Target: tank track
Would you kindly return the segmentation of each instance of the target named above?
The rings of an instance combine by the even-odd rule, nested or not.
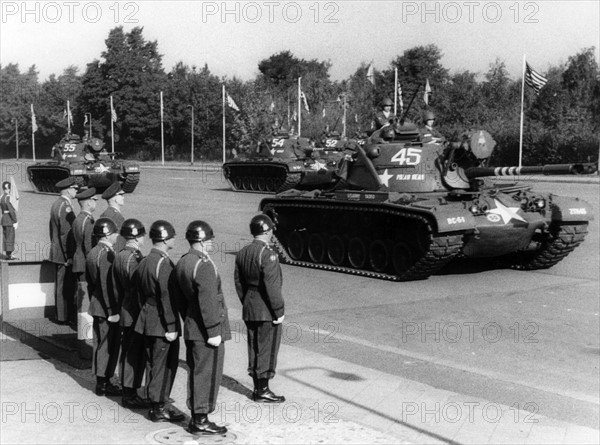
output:
[[[358,275],[373,278],[395,281],[408,281],[426,279],[446,265],[451,260],[460,253],[463,245],[463,234],[457,234],[438,236],[430,235],[434,232],[427,218],[421,215],[393,208],[377,207],[368,207],[348,205],[336,205],[334,209],[340,211],[369,212],[380,214],[384,213],[394,216],[412,219],[416,223],[422,223],[426,225],[429,235],[429,244],[426,248],[426,252],[409,268],[403,274],[393,274],[364,269],[357,269],[352,267],[298,260],[292,259],[285,248],[275,234],[274,239],[274,246],[278,252],[283,263],[287,264]],[[275,203],[268,203],[262,211],[268,214],[270,209],[278,213],[278,208],[285,207],[305,208],[317,210],[328,210],[333,208],[327,204],[285,203],[279,206]]]
[[[131,193],[134,191],[138,184],[140,179],[140,174],[138,173],[127,173],[126,175],[125,173],[125,178],[122,184],[122,189],[127,193]]]
[[[547,269],[557,264],[583,242],[587,232],[588,223],[584,224],[565,224],[555,226],[542,242],[541,248],[533,252],[524,252],[515,254],[511,256],[511,267],[518,270],[526,270]]]
[[[225,176],[234,191],[258,193],[271,194],[280,193],[293,188],[300,183],[302,176],[301,172],[289,172],[286,166],[269,164],[261,165],[252,164],[248,165],[225,166]]]
[[[59,193],[59,189],[56,188],[55,184],[60,181],[69,177],[70,173],[69,169],[57,166],[45,166],[30,166],[27,170],[29,179],[36,192],[41,193],[46,193],[55,194]]]

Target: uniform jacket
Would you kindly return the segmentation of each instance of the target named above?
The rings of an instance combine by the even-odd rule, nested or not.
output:
[[[113,291],[111,267],[114,261],[114,252],[111,246],[103,242],[99,242],[89,253],[86,259],[86,276],[88,287],[88,293],[90,297],[90,305],[88,311],[89,315],[107,318],[112,315],[119,314],[118,305]]]
[[[3,194],[0,199],[0,208],[1,212],[0,225],[5,226],[11,226],[15,223],[17,223],[17,217],[16,212],[10,200],[10,195],[6,194]]]
[[[128,327],[134,324],[139,314],[140,310],[139,300],[134,281],[134,275],[140,262],[143,258],[142,253],[133,247],[129,246],[125,246],[125,248],[116,254],[113,266],[113,282],[115,295],[120,309],[120,325],[124,327]]]
[[[75,218],[70,200],[66,195],[61,195],[53,204],[51,208],[49,228],[51,245],[49,261],[59,264],[64,264],[68,259],[72,257],[68,244],[72,223]]]
[[[105,210],[100,217],[107,217],[114,221],[116,225],[119,230],[120,230],[125,219],[121,212],[114,207],[108,206]],[[115,252],[118,252],[124,248],[126,242],[124,238],[119,235],[115,244],[114,247]]]
[[[392,112],[391,111],[388,117],[384,116],[383,110],[379,110],[375,115],[376,128],[378,129],[388,124],[396,118],[396,115]]]
[[[87,254],[92,250],[92,238],[94,219],[90,213],[86,211],[81,211],[74,220],[72,226],[73,236],[75,244],[75,251],[73,257],[73,262],[72,271],[76,273],[82,273],[86,271],[86,260]]]
[[[176,282],[179,290],[177,294],[179,311],[184,321],[184,339],[198,341],[207,340],[211,337],[221,336],[223,341],[231,339],[230,328],[227,310],[221,286],[221,279],[215,265],[208,255],[191,248],[179,261],[175,269]]]
[[[430,142],[435,138],[443,138],[443,136],[440,132],[435,129],[431,127],[424,126],[420,131],[421,136],[423,144],[424,143]]]
[[[242,316],[244,320],[253,321],[269,321],[277,319],[284,315],[284,302],[282,294],[282,275],[277,253],[265,243],[255,239],[252,243],[241,249],[236,257],[235,276],[236,291],[243,307]]]
[[[153,248],[147,257],[141,261],[136,272],[136,286],[140,300],[141,310],[135,325],[135,331],[143,335],[163,337],[168,332],[181,332],[179,315],[176,309],[175,292],[173,281],[174,277],[172,273],[174,266],[168,255],[160,250]]]

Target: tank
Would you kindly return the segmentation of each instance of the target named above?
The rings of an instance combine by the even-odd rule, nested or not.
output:
[[[534,167],[488,167],[487,163],[496,143],[487,131],[474,131],[451,143],[422,143],[416,127],[405,124],[376,131],[363,146],[355,143],[353,155],[345,157],[340,168],[338,185],[331,190],[289,191],[262,200],[259,209],[276,221],[275,242],[283,263],[399,281],[425,279],[456,258],[501,258],[511,267],[524,270],[549,268],[558,263],[583,242],[589,222],[593,217],[591,205],[580,199],[536,192],[530,186],[511,181],[500,181],[490,177],[550,174],[589,174],[597,171],[597,164],[571,164]]]
[[[258,143],[255,150],[238,155],[235,159],[225,162],[223,166],[223,172],[233,191],[268,193],[280,193],[293,188],[308,190],[318,188],[325,188],[335,185],[339,179],[335,176],[338,169],[338,164],[343,155],[341,150],[337,146],[337,140],[331,139],[331,146],[326,145],[319,147],[308,138],[292,136],[285,132],[277,132]]]
[[[51,160],[46,162],[39,162],[27,167],[28,178],[35,191],[41,193],[60,193],[55,186],[57,182],[70,176],[74,176],[80,186],[95,187],[100,193],[114,182],[119,181],[126,194],[134,191],[139,181],[140,175],[140,166],[133,162],[116,159],[117,153],[109,153],[105,150],[103,140],[96,138],[82,138],[77,135],[68,134],[52,147]]]

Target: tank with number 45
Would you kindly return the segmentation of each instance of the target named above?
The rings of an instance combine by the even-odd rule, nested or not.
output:
[[[279,193],[294,188],[308,190],[318,188],[327,188],[336,184],[338,180],[336,173],[338,169],[338,164],[343,156],[342,150],[332,143],[328,146],[318,147],[308,138],[293,136],[285,132],[276,132],[259,143],[254,151],[242,153],[232,160],[225,162],[223,166],[223,172],[225,177],[234,191],[256,192],[263,193]]]
[[[511,267],[524,270],[549,268],[559,262],[584,241],[589,221],[593,219],[591,206],[581,199],[536,192],[531,186],[512,181],[493,181],[491,177],[502,176],[564,174],[589,174],[597,171],[597,164],[570,164],[529,167],[487,167],[495,142],[487,131],[475,131],[465,135],[457,142],[422,142],[415,126],[398,124],[375,131],[364,145],[355,144],[352,156],[346,156],[339,167],[340,182],[333,190],[289,191],[261,200],[260,210],[276,221],[276,246],[284,263],[399,281],[425,279],[456,257],[480,258],[503,257]]]
[[[51,160],[46,162],[40,162],[27,167],[28,178],[35,191],[41,193],[60,193],[55,184],[63,179],[72,176],[76,178],[77,183],[81,186],[94,187],[100,193],[114,182],[120,182],[123,190],[127,193],[133,192],[139,182],[140,170],[138,163],[116,159],[117,153],[110,153],[105,150],[103,140],[96,138],[83,138],[69,133],[52,147]]]

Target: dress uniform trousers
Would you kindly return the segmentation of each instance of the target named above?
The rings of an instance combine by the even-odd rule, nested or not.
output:
[[[215,410],[219,389],[222,379],[225,349],[225,343],[223,342],[217,347],[210,346],[204,341],[200,341],[186,340],[186,361],[189,367],[188,392],[187,406],[193,413],[200,414],[209,414]]]
[[[144,338],[145,349],[148,360],[152,365],[148,370],[149,371],[147,386],[148,397],[152,403],[164,403],[168,399],[175,379],[178,366],[180,342],[178,338],[170,343],[165,337],[148,336],[147,334]]]
[[[73,273],[70,265],[68,266],[64,264],[56,264],[55,289],[56,311],[56,321],[63,322],[71,321],[76,319],[76,310],[74,302],[76,285],[76,278]]]
[[[93,317],[94,343],[93,372],[97,377],[102,377],[111,378],[114,374],[118,360],[119,350],[119,345],[120,327],[118,323],[110,323],[106,318],[95,316]]]
[[[126,388],[132,388],[136,389],[141,387],[145,368],[145,348],[143,336],[135,332],[135,325],[122,327],[121,348],[121,353],[120,357],[121,363],[120,370],[122,386]]]
[[[248,369],[248,374],[255,379],[270,379],[274,377],[277,361],[278,352],[280,347],[282,331],[282,324],[275,325],[270,321],[245,321],[247,329],[248,356],[249,360]]]
[[[10,225],[10,226],[2,226],[3,232],[3,251],[10,252],[14,252],[15,235],[15,231],[14,226]]]

